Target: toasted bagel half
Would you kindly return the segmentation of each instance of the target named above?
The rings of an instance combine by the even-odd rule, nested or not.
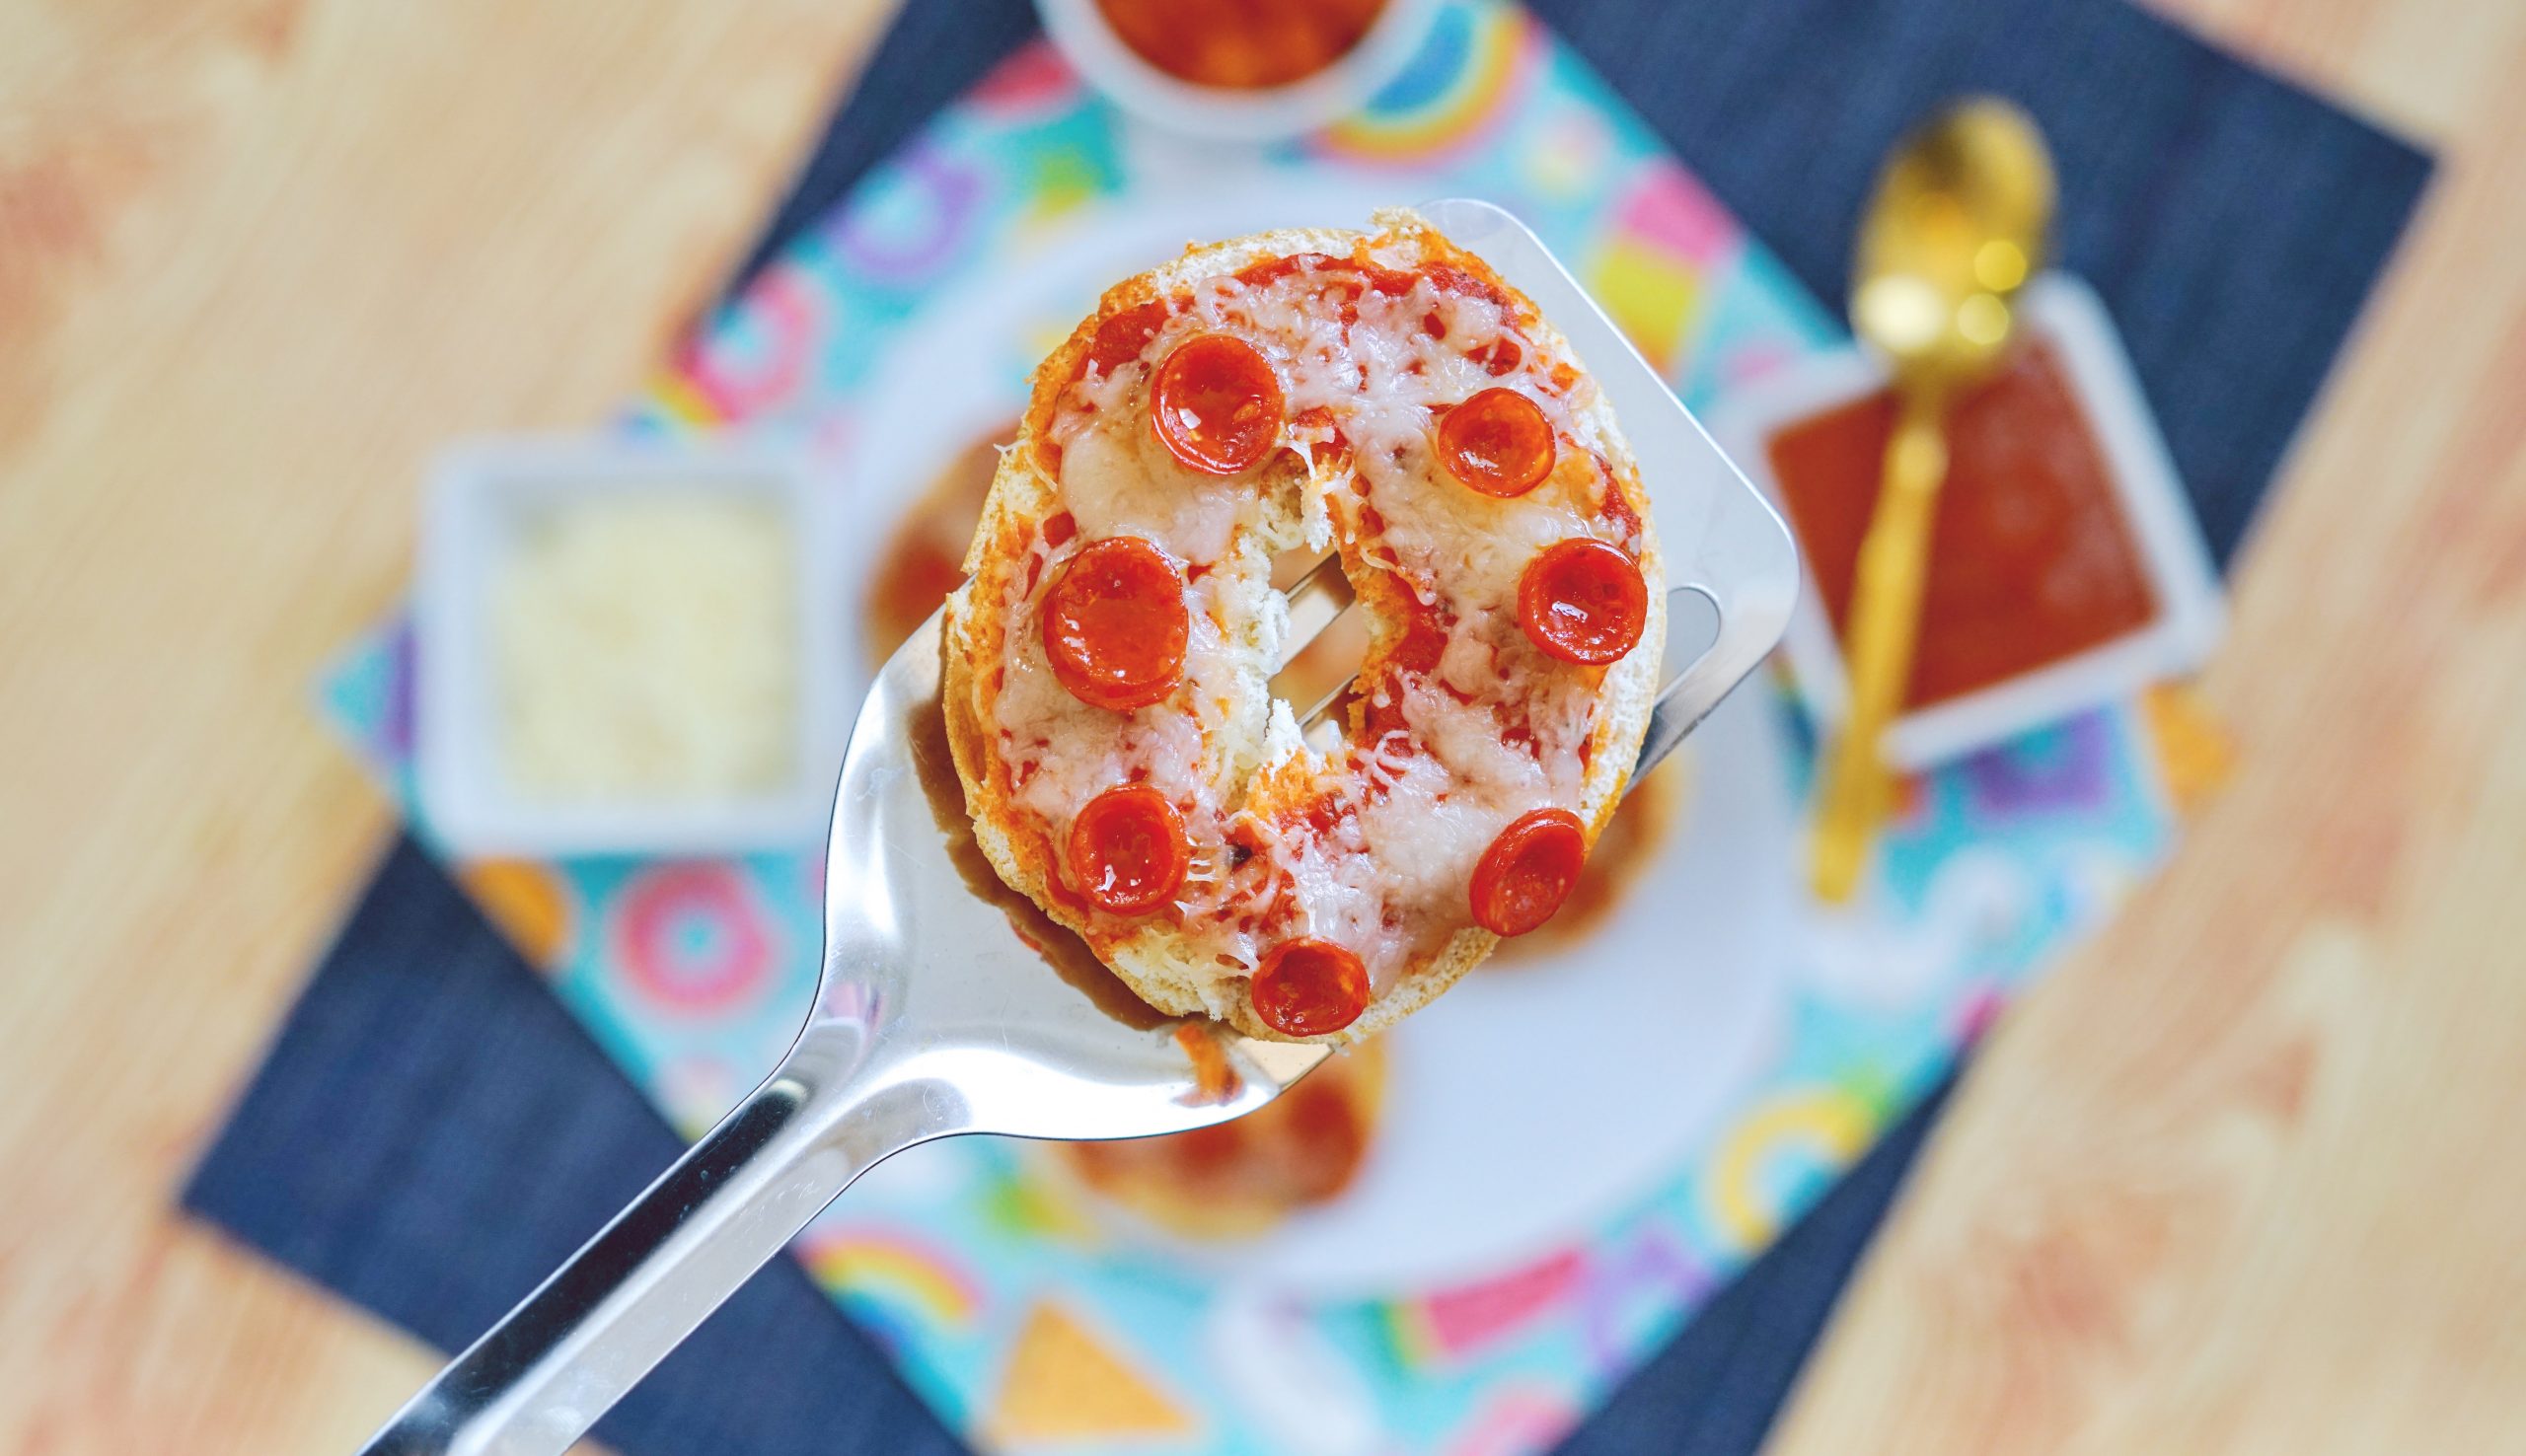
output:
[[[1601,393],[1533,304],[1417,216],[1381,211],[1373,231],[1288,230],[1204,246],[1117,285],[1038,370],[1016,441],[1004,451],[946,623],[944,714],[978,839],[1003,879],[1076,932],[1149,1003],[1171,1014],[1207,1013],[1260,1038],[1348,1042],[1375,1033],[1432,999],[1513,933],[1548,918],[1623,790],[1647,726],[1664,642],[1666,582],[1636,463]],[[1270,581],[1276,553],[1334,551],[1373,626],[1354,693],[1334,716],[1339,741],[1311,746],[1270,685],[1286,648],[1287,602]]]

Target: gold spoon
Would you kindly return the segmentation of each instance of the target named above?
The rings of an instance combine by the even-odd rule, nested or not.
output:
[[[1951,400],[1996,371],[2015,330],[2011,299],[2039,265],[2056,192],[2050,157],[2032,119],[2008,102],[1985,98],[1954,104],[1903,140],[1881,173],[1859,236],[1851,310],[1854,331],[1886,359],[1898,400],[1897,421],[1886,453],[1882,488],[1858,558],[1844,651],[1850,682],[1850,705],[1826,768],[1812,865],[1815,892],[1828,904],[1849,899],[1890,794],[1879,742],[1900,706],[1910,676],[1938,492],[1949,466],[1944,426]]]

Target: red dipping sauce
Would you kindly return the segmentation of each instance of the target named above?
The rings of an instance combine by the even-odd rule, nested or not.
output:
[[[1331,66],[1358,45],[1384,7],[1385,0],[1095,0],[1099,10],[1118,37],[1152,66],[1194,85],[1230,90],[1263,90],[1291,84]]]
[[[1905,704],[1911,709],[1942,703],[2108,643],[2149,623],[2162,610],[2107,461],[2052,345],[2039,339],[2020,351],[2002,374],[1957,403],[1949,420],[1950,470],[1938,501],[1919,638]],[[1766,443],[1772,471],[1839,641],[1845,637],[1855,567],[1876,501],[1896,407],[1891,392],[1882,391],[1781,428]]]

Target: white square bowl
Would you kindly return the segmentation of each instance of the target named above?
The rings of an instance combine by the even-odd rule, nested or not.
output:
[[[2159,610],[2139,628],[2080,653],[1938,704],[1905,712],[1890,728],[1883,748],[1888,764],[1909,771],[1926,768],[2201,667],[2223,634],[2225,615],[2220,583],[2192,511],[2112,321],[2091,288],[2074,277],[2053,272],[2035,280],[2021,297],[2021,318],[2031,336],[2053,345],[2078,407],[2101,450]],[[1885,389],[1889,377],[1874,356],[1855,348],[1816,356],[1757,380],[1713,409],[1712,432],[1743,470],[1788,515],[1767,446],[1772,436],[1789,425]],[[1838,725],[1847,710],[1848,682],[1842,656],[1810,561],[1808,579],[1783,640],[1801,694],[1825,726]]]
[[[836,493],[802,454],[741,443],[528,437],[481,440],[450,448],[435,461],[427,484],[415,597],[415,785],[424,826],[452,850],[465,854],[702,853],[811,847],[822,839],[848,727],[846,624],[836,579]],[[632,494],[733,495],[769,503],[786,524],[794,585],[792,764],[784,779],[757,794],[582,802],[540,798],[511,785],[502,767],[497,674],[489,602],[501,567],[536,515],[574,500]]]

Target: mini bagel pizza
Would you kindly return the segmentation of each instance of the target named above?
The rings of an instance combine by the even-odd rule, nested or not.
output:
[[[1168,1014],[1209,1013],[1252,1036],[1356,1041],[1427,1002],[1510,936],[1536,928],[1558,909],[1624,787],[1647,726],[1665,629],[1663,573],[1637,468],[1601,394],[1531,303],[1410,212],[1378,213],[1374,233],[1292,230],[1203,247],[1118,286],[1037,372],[1017,440],[1002,457],[961,587],[946,605],[945,706],[950,742],[980,842],[1003,879],[1074,930],[1145,999]],[[1335,552],[1370,622],[1370,642],[1331,748],[1311,746],[1270,683],[1283,655],[1289,605],[1270,580],[1276,552]]]

